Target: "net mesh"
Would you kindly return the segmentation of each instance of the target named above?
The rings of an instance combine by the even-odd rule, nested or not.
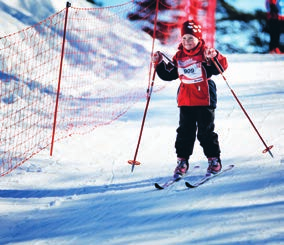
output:
[[[57,141],[73,134],[83,134],[89,132],[99,126],[111,123],[122,115],[137,101],[146,97],[146,93],[149,75],[145,67],[149,67],[152,40],[150,36],[141,31],[125,18],[126,13],[137,10],[135,5],[133,1],[120,5],[104,8],[85,8],[67,7],[35,25],[1,38],[0,43],[0,165],[0,175],[2,176],[8,173],[42,150],[50,147],[53,141]],[[208,28],[208,37],[213,36],[214,25],[207,15],[209,6],[205,4],[206,1],[190,1],[198,4],[192,12],[198,16],[202,13],[207,19],[201,18]],[[144,80],[137,80],[137,77],[144,77]],[[145,47],[144,43],[149,43],[149,48]],[[122,34],[128,38],[120,38]],[[199,11],[206,6],[206,10]],[[162,87],[157,86],[157,91]]]

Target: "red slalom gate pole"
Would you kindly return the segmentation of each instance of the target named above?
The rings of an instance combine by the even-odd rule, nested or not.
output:
[[[269,152],[270,155],[273,159],[273,155],[271,151],[273,145],[268,146],[265,142],[263,138],[262,137],[254,124],[246,111],[238,98],[232,88],[231,88],[221,69],[213,58],[211,59],[214,64],[222,76],[227,85],[234,97],[238,103],[240,107],[246,116],[262,142],[265,147],[265,150],[264,148],[263,153],[265,153]],[[221,66],[220,63],[219,65]]]
[[[142,121],[140,132],[136,149],[135,153],[134,158],[133,160],[128,160],[128,163],[132,165],[131,172],[133,172],[135,165],[139,165],[141,164],[140,162],[136,160],[140,144],[142,136],[142,134],[145,122],[146,116],[148,109],[151,97],[151,96],[153,89],[156,72],[156,68],[155,67],[153,74],[151,83],[150,87],[147,91],[147,100]]]
[[[141,164],[140,162],[136,160],[141,139],[147,112],[148,111],[148,107],[150,102],[151,96],[153,89],[156,72],[156,66],[155,68],[152,76],[152,80],[150,83],[151,75],[151,70],[152,66],[151,64],[149,71],[149,76],[147,94],[147,100],[142,121],[140,132],[136,149],[133,160],[128,160],[128,163],[132,165],[131,172],[133,172],[135,165],[139,165]],[[152,43],[152,48],[151,57],[153,56],[154,44],[156,36],[157,21],[159,8],[159,0],[157,0],[156,3],[156,8],[155,12],[156,12],[155,16],[154,25],[154,29]]]

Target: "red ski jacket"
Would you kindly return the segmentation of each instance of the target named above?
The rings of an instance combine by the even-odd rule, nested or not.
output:
[[[188,51],[184,49],[180,43],[177,53],[173,56],[173,61],[174,67],[171,63],[167,64],[164,61],[157,65],[156,70],[159,77],[164,80],[169,81],[179,78],[181,82],[178,91],[177,101],[179,106],[210,106],[215,109],[217,103],[216,86],[213,80],[210,79],[212,75],[218,75],[219,71],[212,62],[205,59],[204,54],[205,47],[203,39],[194,50]],[[217,55],[214,59],[223,72],[228,66],[227,59],[217,51]]]
[[[266,0],[265,4],[267,12],[267,19],[277,19],[281,21],[284,21],[284,0]]]

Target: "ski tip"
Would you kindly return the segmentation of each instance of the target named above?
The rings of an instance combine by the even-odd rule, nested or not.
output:
[[[155,187],[160,190],[165,189],[157,183],[155,183]]]
[[[196,188],[198,186],[193,185],[188,182],[185,182],[186,187],[191,188]]]

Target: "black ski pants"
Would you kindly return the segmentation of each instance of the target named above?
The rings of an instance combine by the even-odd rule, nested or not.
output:
[[[268,22],[269,34],[270,34],[269,51],[271,51],[275,49],[275,48],[279,48],[280,40],[280,29],[281,25],[279,20],[277,19],[270,19]]]
[[[220,148],[217,133],[214,132],[215,124],[214,125],[215,113],[215,109],[208,107],[197,106],[193,107],[187,106],[183,106],[179,108],[180,110],[179,126],[177,129],[177,133],[175,145],[177,156],[178,157],[189,159],[189,157],[193,152],[196,134],[204,153],[206,157],[220,157]]]

